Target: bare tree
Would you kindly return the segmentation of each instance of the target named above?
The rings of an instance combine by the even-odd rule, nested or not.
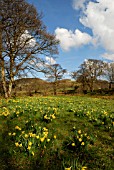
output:
[[[106,65],[103,61],[99,60],[90,59],[86,60],[81,64],[81,65],[79,70],[77,71],[72,72],[72,76],[71,74],[72,78],[78,79],[77,80],[82,83],[83,89],[84,91],[85,89],[85,87],[88,86],[91,92],[92,90],[93,92],[93,88],[94,84],[98,78],[100,78],[101,75],[102,77],[105,73],[105,69]]]
[[[109,83],[109,89],[113,88],[112,87],[112,84],[114,84],[114,62],[110,63],[106,63],[105,76]]]
[[[76,71],[74,71],[71,73],[71,77],[76,81],[82,84],[82,91],[84,92],[86,89],[87,83],[87,79],[84,65],[82,64],[80,67],[80,69]]]
[[[0,83],[1,81],[1,66],[0,68]]]
[[[38,71],[39,67],[38,63],[42,61],[40,58],[42,54],[45,55],[53,55],[57,53],[57,46],[58,42],[55,38],[55,36],[48,33],[45,26],[42,21],[42,16],[38,13],[37,12],[34,6],[29,4],[24,0],[1,0],[0,3],[0,64],[1,70],[2,84],[5,96],[7,98],[11,96],[12,87],[14,80],[16,76],[22,75],[22,73],[27,74],[28,71],[33,70]]]
[[[46,71],[45,70],[45,75],[49,82],[50,80],[53,84],[53,88],[54,94],[55,96],[57,94],[57,90],[58,80],[61,80],[63,76],[66,72],[66,69],[63,69],[60,64],[49,64],[51,65],[48,64],[45,69]]]

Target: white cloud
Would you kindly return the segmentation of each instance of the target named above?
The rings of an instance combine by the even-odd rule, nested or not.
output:
[[[97,3],[93,2],[89,2],[84,11],[83,9],[84,16],[80,18],[80,22],[85,26],[90,28],[92,30],[93,34],[94,43],[97,43],[95,44],[100,45],[108,52],[114,53],[114,41],[113,43],[114,37],[114,4],[114,0],[97,0]],[[107,55],[107,58],[110,58],[110,56],[113,60],[114,56],[112,54],[112,58],[110,55]]]
[[[83,15],[79,18],[79,20],[84,27],[86,27],[90,28],[92,32],[92,36],[91,36],[87,33],[79,31],[81,30],[76,29],[74,32],[70,30],[68,30],[64,28],[57,28],[55,31],[56,36],[60,41],[60,45],[62,49],[67,51],[71,49],[73,47],[80,47],[81,45],[85,45],[90,43],[97,47],[99,47],[97,46],[103,47],[106,52],[103,56],[102,54],[103,57],[109,59],[114,60],[114,35],[114,0],[96,0],[96,2],[92,0],[73,0],[73,8],[77,10],[80,9],[81,9],[81,13],[79,14]]]
[[[113,54],[107,53],[105,53],[101,56],[104,58],[114,61],[114,52]]]
[[[46,64],[52,64],[52,65],[56,63],[56,61],[51,57],[45,57],[45,58],[47,62]]]
[[[20,36],[19,41],[20,46],[24,46],[25,45],[25,48],[34,47],[36,45],[36,41],[34,37],[33,37],[29,34],[28,30],[24,30],[26,31]],[[26,43],[26,45],[24,44]]]
[[[73,8],[77,10],[79,9],[83,9],[85,7],[84,3],[89,0],[73,0]]]
[[[78,47],[82,45],[86,45],[86,44],[90,43],[90,42],[92,39],[90,35],[86,33],[82,33],[80,30],[76,29],[75,32],[74,32],[70,30],[68,30],[64,28],[58,28],[55,30],[56,38],[60,40],[60,46],[61,46],[63,50],[67,51],[71,49],[70,48],[74,47]]]

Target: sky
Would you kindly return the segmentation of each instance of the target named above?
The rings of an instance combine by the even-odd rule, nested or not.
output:
[[[46,58],[47,62],[56,63],[61,64],[62,68],[67,69],[69,73],[78,69],[80,65],[84,62],[85,59],[95,59],[102,60],[110,62],[114,61],[114,20],[113,22],[114,16],[114,0],[27,0],[27,2],[33,4],[38,12],[43,12],[43,17],[42,19],[47,28],[47,31],[55,35],[57,39],[59,39],[60,43],[58,47],[59,53],[57,56],[56,60],[52,59],[47,56]]]

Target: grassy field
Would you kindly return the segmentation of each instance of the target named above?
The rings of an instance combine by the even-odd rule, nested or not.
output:
[[[114,154],[113,150],[114,146],[114,99],[103,99],[86,97],[72,96],[68,97],[37,97],[19,98],[6,100],[1,98],[0,102],[0,157],[0,169],[3,170],[60,170],[114,170]]]

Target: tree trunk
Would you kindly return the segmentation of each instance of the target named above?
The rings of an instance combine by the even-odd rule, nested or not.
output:
[[[93,81],[92,79],[89,83],[89,86],[90,92],[93,92]]]
[[[4,62],[3,60],[1,63],[2,64],[1,68],[1,72],[2,84],[5,98],[8,98],[7,87],[5,76]]]
[[[4,64],[4,60],[2,56],[2,31],[0,28],[0,61],[1,73],[1,77],[2,85],[4,93],[5,98],[8,98],[7,89],[6,85],[5,72]]]
[[[4,58],[2,56],[2,27],[0,27],[0,60],[1,74],[1,78],[3,90],[5,98],[8,98],[7,90],[7,86],[5,76],[5,67]],[[1,26],[1,25],[0,24],[0,26]]]
[[[12,77],[10,81],[9,80],[8,91],[8,97],[11,97],[12,87],[14,80]]]
[[[112,87],[112,82],[109,82],[109,91]]]
[[[55,81],[53,85],[54,95],[57,95],[57,83]]]
[[[5,76],[4,60],[3,59],[1,60],[1,81],[2,81],[3,91],[4,91],[4,96],[5,96],[5,98],[11,97],[11,92],[12,92],[12,85],[13,85],[14,79],[12,76],[9,82],[8,85],[7,85],[7,82],[6,82],[6,77]],[[7,86],[8,86],[8,87]]]

